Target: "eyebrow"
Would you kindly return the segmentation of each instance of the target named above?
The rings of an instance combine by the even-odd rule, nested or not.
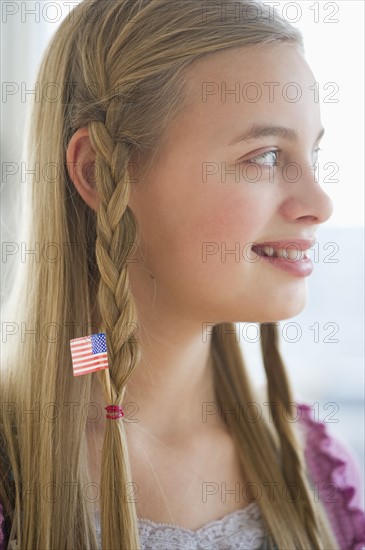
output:
[[[281,126],[253,125],[249,130],[242,134],[236,137],[229,145],[234,145],[239,142],[243,141],[247,141],[253,139],[257,139],[262,137],[273,136],[277,136],[281,137],[286,140],[296,142],[300,139],[299,138],[297,132],[293,129]],[[325,133],[325,129],[322,127],[316,140],[317,141],[321,139]]]

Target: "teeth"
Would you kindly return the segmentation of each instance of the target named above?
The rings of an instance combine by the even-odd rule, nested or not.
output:
[[[272,246],[264,246],[263,249],[265,253],[269,256],[274,256],[275,254],[275,252]]]
[[[265,253],[267,255],[271,257],[281,257],[285,259],[295,260],[299,261],[305,259],[307,251],[303,251],[298,249],[294,250],[291,248],[287,249],[275,249],[271,246],[265,246],[261,248]]]

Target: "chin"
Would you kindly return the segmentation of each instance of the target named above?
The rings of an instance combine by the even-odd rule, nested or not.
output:
[[[289,307],[276,308],[278,310],[274,311],[267,312],[267,316],[258,322],[275,322],[290,319],[296,316],[302,312],[306,305],[306,301],[296,303],[294,308],[292,303]]]
[[[294,303],[293,302],[269,307],[262,307],[259,311],[245,312],[243,307],[240,311],[230,312],[232,313],[225,315],[225,321],[218,321],[221,322],[229,322],[233,323],[237,322],[248,323],[259,323],[278,322],[292,318],[301,313],[306,305],[306,300],[298,300]]]
[[[274,291],[271,292],[271,299],[260,303],[260,310],[256,312],[257,314],[257,322],[274,322],[289,319],[295,317],[303,311],[307,304],[308,298],[306,285],[298,286],[294,285],[291,287],[286,287],[285,290],[276,292]]]

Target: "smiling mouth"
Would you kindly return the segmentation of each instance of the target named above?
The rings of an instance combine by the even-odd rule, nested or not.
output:
[[[251,247],[253,251],[260,256],[269,257],[274,257],[286,259],[299,261],[301,260],[308,259],[307,250],[302,250],[298,248],[297,249],[279,248],[275,248],[269,245],[263,246],[256,245]]]

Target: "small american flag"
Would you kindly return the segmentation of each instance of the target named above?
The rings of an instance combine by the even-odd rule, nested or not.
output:
[[[108,360],[106,342],[106,337],[105,332],[93,335],[70,340],[71,352],[74,376],[77,376],[109,368],[108,367]]]

